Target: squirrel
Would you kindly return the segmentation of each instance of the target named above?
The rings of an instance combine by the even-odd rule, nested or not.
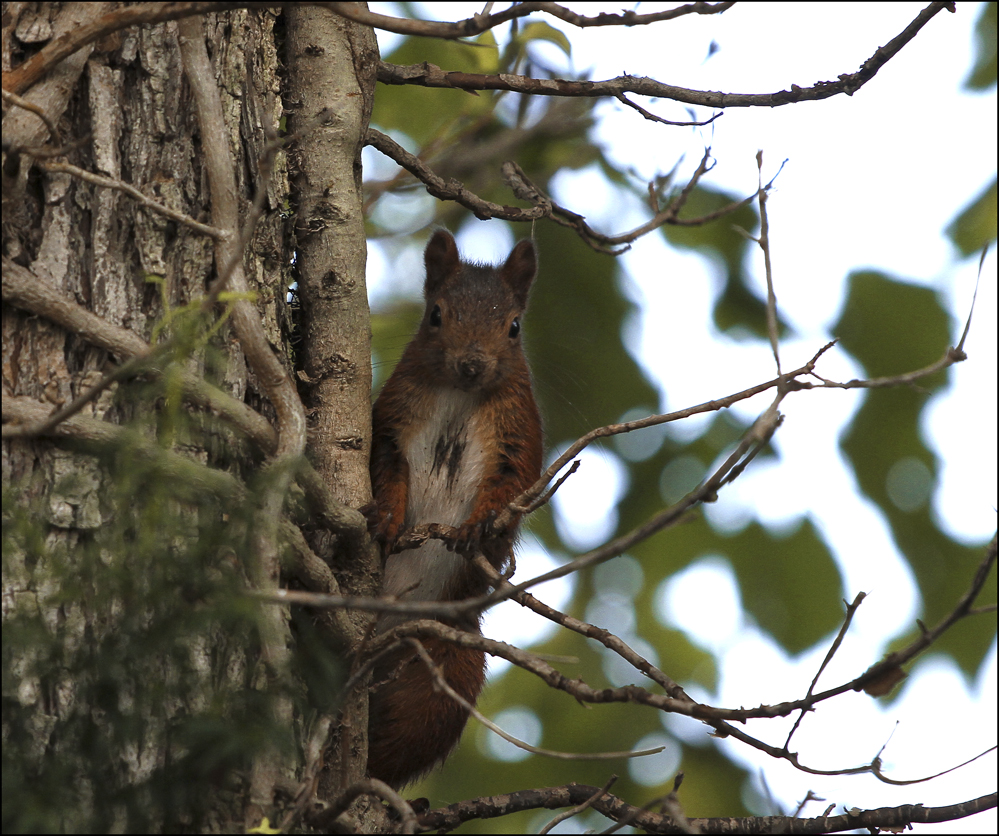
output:
[[[372,530],[385,555],[382,594],[423,601],[455,601],[487,592],[488,582],[463,555],[481,553],[499,570],[511,558],[515,525],[499,536],[489,530],[492,519],[540,477],[542,458],[541,418],[532,391],[530,370],[521,344],[521,319],[537,269],[536,249],[530,240],[519,242],[499,268],[462,261],[452,235],[439,229],[425,248],[425,312],[420,326],[374,404],[370,471],[373,493]],[[405,648],[375,668],[370,704],[368,774],[397,789],[419,778],[444,761],[458,743],[469,713],[435,685],[429,669],[412,648]],[[421,642],[449,685],[473,705],[486,679],[484,652],[425,637]],[[393,554],[393,544],[406,528],[439,522],[459,529],[455,543],[431,540],[420,547]],[[478,613],[444,623],[481,634]],[[411,618],[382,615],[374,630],[381,634]]]

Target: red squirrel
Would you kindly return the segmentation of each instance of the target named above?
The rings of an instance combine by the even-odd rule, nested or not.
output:
[[[532,242],[519,241],[501,267],[462,262],[452,235],[439,229],[426,247],[425,313],[420,326],[374,404],[370,471],[375,505],[373,528],[385,556],[382,593],[410,600],[453,601],[485,593],[489,584],[461,553],[481,552],[499,569],[512,554],[513,529],[497,537],[488,530],[492,519],[540,476],[542,460],[541,422],[521,341],[521,320],[538,266]],[[446,694],[437,691],[428,668],[410,647],[375,669],[370,706],[368,774],[398,789],[424,775],[450,755],[460,738],[469,713]],[[485,678],[485,653],[426,637],[421,641],[448,683],[472,705],[477,699]],[[455,544],[432,539],[419,548],[392,554],[393,543],[406,528],[439,522],[459,529]],[[480,615],[472,614],[451,626],[480,633]],[[375,629],[381,634],[409,618],[382,615]]]

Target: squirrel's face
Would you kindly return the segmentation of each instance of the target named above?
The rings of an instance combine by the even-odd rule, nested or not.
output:
[[[511,372],[514,364],[522,354],[521,337],[521,310],[515,306],[514,300],[494,286],[488,296],[476,298],[465,285],[460,292],[445,294],[429,301],[421,328],[421,346],[425,354],[424,360],[432,370],[438,383],[467,391],[489,391],[499,387]]]
[[[451,386],[466,391],[493,391],[501,387],[513,372],[526,368],[520,339],[521,323],[530,287],[537,272],[536,252],[531,241],[519,241],[502,265],[495,267],[461,261],[453,236],[445,230],[437,230],[425,250],[426,277],[424,292],[427,306],[415,344],[420,352],[423,369],[431,384]]]

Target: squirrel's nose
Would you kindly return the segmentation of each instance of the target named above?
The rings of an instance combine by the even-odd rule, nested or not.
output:
[[[486,366],[485,362],[481,357],[474,356],[461,359],[458,364],[458,370],[463,379],[471,383],[476,382],[484,373]]]

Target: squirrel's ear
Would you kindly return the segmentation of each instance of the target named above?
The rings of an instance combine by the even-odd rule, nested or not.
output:
[[[530,240],[522,240],[514,247],[501,269],[501,274],[507,284],[513,292],[521,308],[526,307],[528,292],[537,272],[537,258],[534,243]]]
[[[425,294],[428,299],[436,295],[449,277],[460,268],[460,258],[455,241],[451,234],[445,229],[438,229],[432,237],[426,248],[424,257],[426,268]]]

